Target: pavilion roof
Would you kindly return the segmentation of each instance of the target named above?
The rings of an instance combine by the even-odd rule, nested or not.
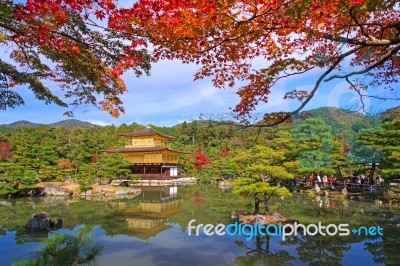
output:
[[[136,137],[149,136],[158,135],[164,138],[169,139],[174,139],[175,137],[164,134],[157,131],[149,127],[146,128],[141,130],[138,130],[123,134],[121,134],[121,136],[128,137]]]
[[[183,152],[172,150],[168,148],[158,147],[130,147],[128,148],[112,148],[104,150],[102,151],[113,153],[118,152],[122,153],[127,152],[151,152],[164,151],[168,151],[176,153],[180,153],[184,154],[186,152]]]

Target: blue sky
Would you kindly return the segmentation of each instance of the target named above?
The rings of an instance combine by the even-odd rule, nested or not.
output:
[[[213,87],[210,80],[193,81],[193,75],[199,66],[184,64],[179,61],[161,61],[152,66],[151,75],[138,78],[129,72],[123,76],[129,90],[127,94],[122,97],[126,111],[118,118],[112,118],[108,113],[92,108],[87,109],[82,108],[75,111],[74,118],[102,125],[111,124],[118,125],[124,123],[129,124],[133,122],[144,124],[154,124],[160,126],[172,126],[185,120],[198,119],[200,114],[217,114],[229,112],[229,107],[233,107],[239,102],[239,98],[236,94],[236,88],[220,90]],[[69,118],[62,115],[67,109],[52,105],[47,105],[35,99],[33,95],[24,86],[18,88],[25,101],[25,106],[0,111],[0,124],[13,122],[19,120],[27,120],[38,123],[51,123]],[[323,106],[332,106],[344,108],[355,108],[360,104],[357,94],[347,89],[348,85],[339,79],[323,84],[318,92],[305,109],[310,109]],[[296,101],[285,101],[281,98],[285,92],[292,89],[301,89],[310,90],[321,72],[313,71],[304,76],[291,78],[277,84],[268,104],[261,104],[256,111],[260,113],[292,110],[300,104]],[[384,102],[372,99],[366,99],[367,109],[371,112],[377,112],[400,104],[395,101],[388,101]],[[388,93],[376,87],[372,93],[382,95]]]

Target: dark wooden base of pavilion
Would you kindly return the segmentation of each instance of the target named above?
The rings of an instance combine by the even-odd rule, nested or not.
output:
[[[132,164],[130,167],[131,172],[136,175],[140,177],[142,180],[145,179],[163,179],[161,180],[168,179],[173,179],[178,178],[177,168],[177,164]]]

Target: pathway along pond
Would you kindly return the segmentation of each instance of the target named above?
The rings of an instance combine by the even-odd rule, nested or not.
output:
[[[90,200],[53,197],[5,200],[0,201],[0,265],[9,265],[18,260],[31,257],[44,245],[43,240],[53,233],[44,233],[29,234],[24,230],[24,226],[33,213],[48,212],[52,217],[63,218],[64,226],[59,232],[69,233],[74,232],[83,224],[94,226],[93,236],[97,244],[105,247],[96,261],[96,265],[278,265],[377,265],[400,265],[400,208],[391,208],[371,203],[350,201],[320,197],[314,198],[304,195],[296,195],[288,199],[273,198],[270,209],[278,212],[285,216],[294,218],[305,224],[322,222],[324,224],[332,223],[336,224],[345,223],[350,224],[350,229],[360,226],[383,226],[383,236],[358,236],[351,233],[347,236],[304,236],[292,237],[285,241],[279,236],[255,238],[246,242],[246,236],[204,236],[187,236],[187,227],[189,220],[196,219],[196,224],[215,224],[219,221],[229,225],[231,211],[243,212],[252,210],[252,201],[244,197],[232,195],[230,191],[222,191],[215,186],[193,186],[144,188],[144,193],[134,199]]]

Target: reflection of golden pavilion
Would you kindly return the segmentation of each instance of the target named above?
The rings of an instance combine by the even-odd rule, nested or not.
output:
[[[180,201],[177,196],[177,186],[167,186],[163,187],[142,187],[142,192],[140,200],[139,208],[133,209],[127,209],[127,232],[136,236],[141,239],[146,240],[152,236],[156,235],[160,232],[171,228],[171,226],[165,224],[169,216],[170,216],[181,211],[179,204]]]

